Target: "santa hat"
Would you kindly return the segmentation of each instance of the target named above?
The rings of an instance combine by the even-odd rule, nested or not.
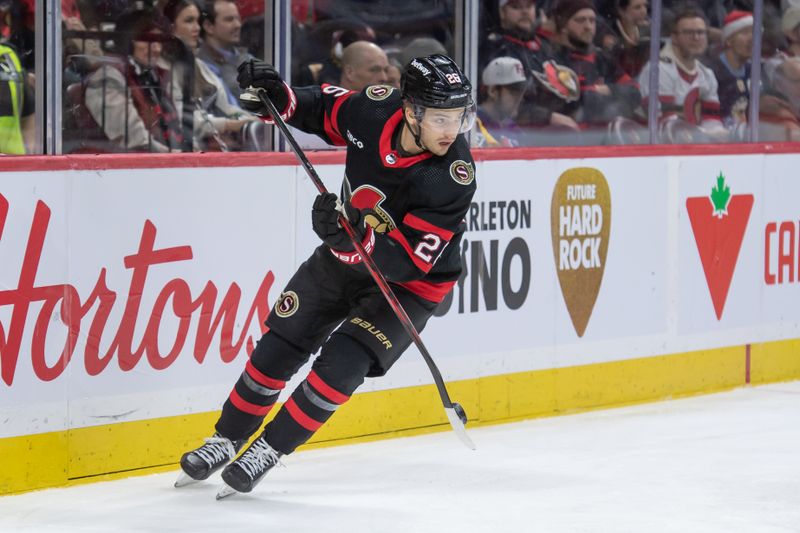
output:
[[[753,26],[754,22],[753,15],[749,12],[735,10],[731,12],[724,18],[721,37],[723,42],[739,31]]]

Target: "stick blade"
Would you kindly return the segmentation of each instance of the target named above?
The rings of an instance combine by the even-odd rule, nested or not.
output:
[[[453,407],[445,407],[445,411],[451,426],[453,430],[464,445],[465,445],[472,450],[476,450],[476,447],[468,435],[464,424],[455,407],[455,403]]]

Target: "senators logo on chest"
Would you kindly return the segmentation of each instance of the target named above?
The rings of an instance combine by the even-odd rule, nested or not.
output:
[[[462,160],[455,160],[450,166],[449,172],[451,177],[458,183],[462,185],[468,185],[472,183],[475,177],[472,165]]]

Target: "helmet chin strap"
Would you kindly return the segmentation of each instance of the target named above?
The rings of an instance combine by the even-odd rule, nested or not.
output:
[[[414,139],[415,143],[419,148],[423,150],[428,151],[422,142],[421,137],[421,124],[417,124],[418,128],[416,132],[408,121],[405,112],[403,114],[403,120],[405,125],[411,133]]]

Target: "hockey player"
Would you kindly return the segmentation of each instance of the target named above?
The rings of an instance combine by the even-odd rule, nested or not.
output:
[[[254,59],[240,65],[238,80],[243,89],[264,90],[290,124],[334,144],[348,146],[341,200],[331,193],[318,195],[312,209],[312,227],[323,242],[303,263],[282,292],[266,322],[269,330],[260,340],[225,403],[214,434],[204,445],[183,455],[180,465],[188,478],[202,481],[231,461],[251,435],[257,431],[289,379],[321,347],[309,373],[257,439],[221,473],[225,483],[238,492],[249,492],[278,461],[309,439],[366,379],[384,375],[411,342],[337,220],[344,212],[419,332],[423,329],[438,303],[449,293],[461,273],[460,241],[465,228],[464,218],[475,190],[474,165],[464,133],[474,124],[475,109],[470,82],[452,60],[442,54],[413,59],[404,69],[400,92],[386,85],[372,85],[358,93],[330,85],[290,88],[270,64]],[[250,110],[266,116],[259,99],[243,100]]]

